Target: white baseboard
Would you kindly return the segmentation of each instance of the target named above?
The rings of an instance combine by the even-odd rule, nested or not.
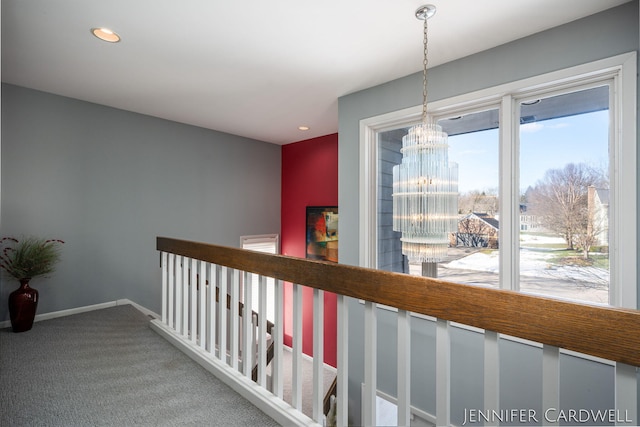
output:
[[[157,319],[161,319],[160,315],[150,310],[145,307],[138,304],[128,299],[122,299],[116,301],[117,306],[118,305],[131,305],[135,308],[142,312],[144,314],[152,318]]]
[[[120,300],[74,308],[41,314],[35,316],[34,321],[35,322],[82,313],[90,311],[98,310],[113,307],[120,305],[131,305],[146,315],[155,318],[159,318],[159,315],[132,301],[127,299],[120,299]],[[0,328],[7,328],[12,326],[10,320],[7,320],[0,322]]]

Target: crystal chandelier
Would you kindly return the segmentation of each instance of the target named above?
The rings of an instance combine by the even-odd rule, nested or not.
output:
[[[423,99],[422,122],[410,128],[407,135],[402,138],[402,163],[393,168],[393,229],[402,233],[402,253],[408,257],[410,263],[438,263],[446,257],[450,241],[450,235],[457,230],[458,192],[458,164],[449,162],[447,136],[440,126],[432,122],[427,113],[427,21],[435,12],[435,5],[425,5],[416,10],[416,18],[424,20]]]

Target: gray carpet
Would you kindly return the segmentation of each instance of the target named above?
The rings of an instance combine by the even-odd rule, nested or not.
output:
[[[186,356],[149,328],[148,318],[130,305],[124,305],[35,323],[31,331],[15,334],[9,329],[0,330],[0,426],[135,426],[278,426],[276,422]]]

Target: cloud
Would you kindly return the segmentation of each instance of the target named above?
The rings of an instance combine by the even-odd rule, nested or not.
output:
[[[520,131],[524,133],[535,133],[541,131],[545,126],[542,124],[537,122],[534,122],[530,123],[524,124],[520,126]]]
[[[540,122],[530,122],[532,123],[527,123],[520,126],[520,131],[526,133],[535,133],[540,131],[544,129],[558,129],[565,128],[570,126],[570,124],[565,122],[550,124],[544,124]]]

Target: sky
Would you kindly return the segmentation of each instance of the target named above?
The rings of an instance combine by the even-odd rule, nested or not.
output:
[[[522,192],[543,178],[546,171],[550,169],[560,169],[569,163],[583,163],[603,169],[608,168],[608,111],[596,112],[525,124],[520,127],[520,188]],[[483,191],[497,190],[499,181],[499,131],[495,129],[449,137],[449,160],[459,163],[459,190],[461,194],[474,190]]]

